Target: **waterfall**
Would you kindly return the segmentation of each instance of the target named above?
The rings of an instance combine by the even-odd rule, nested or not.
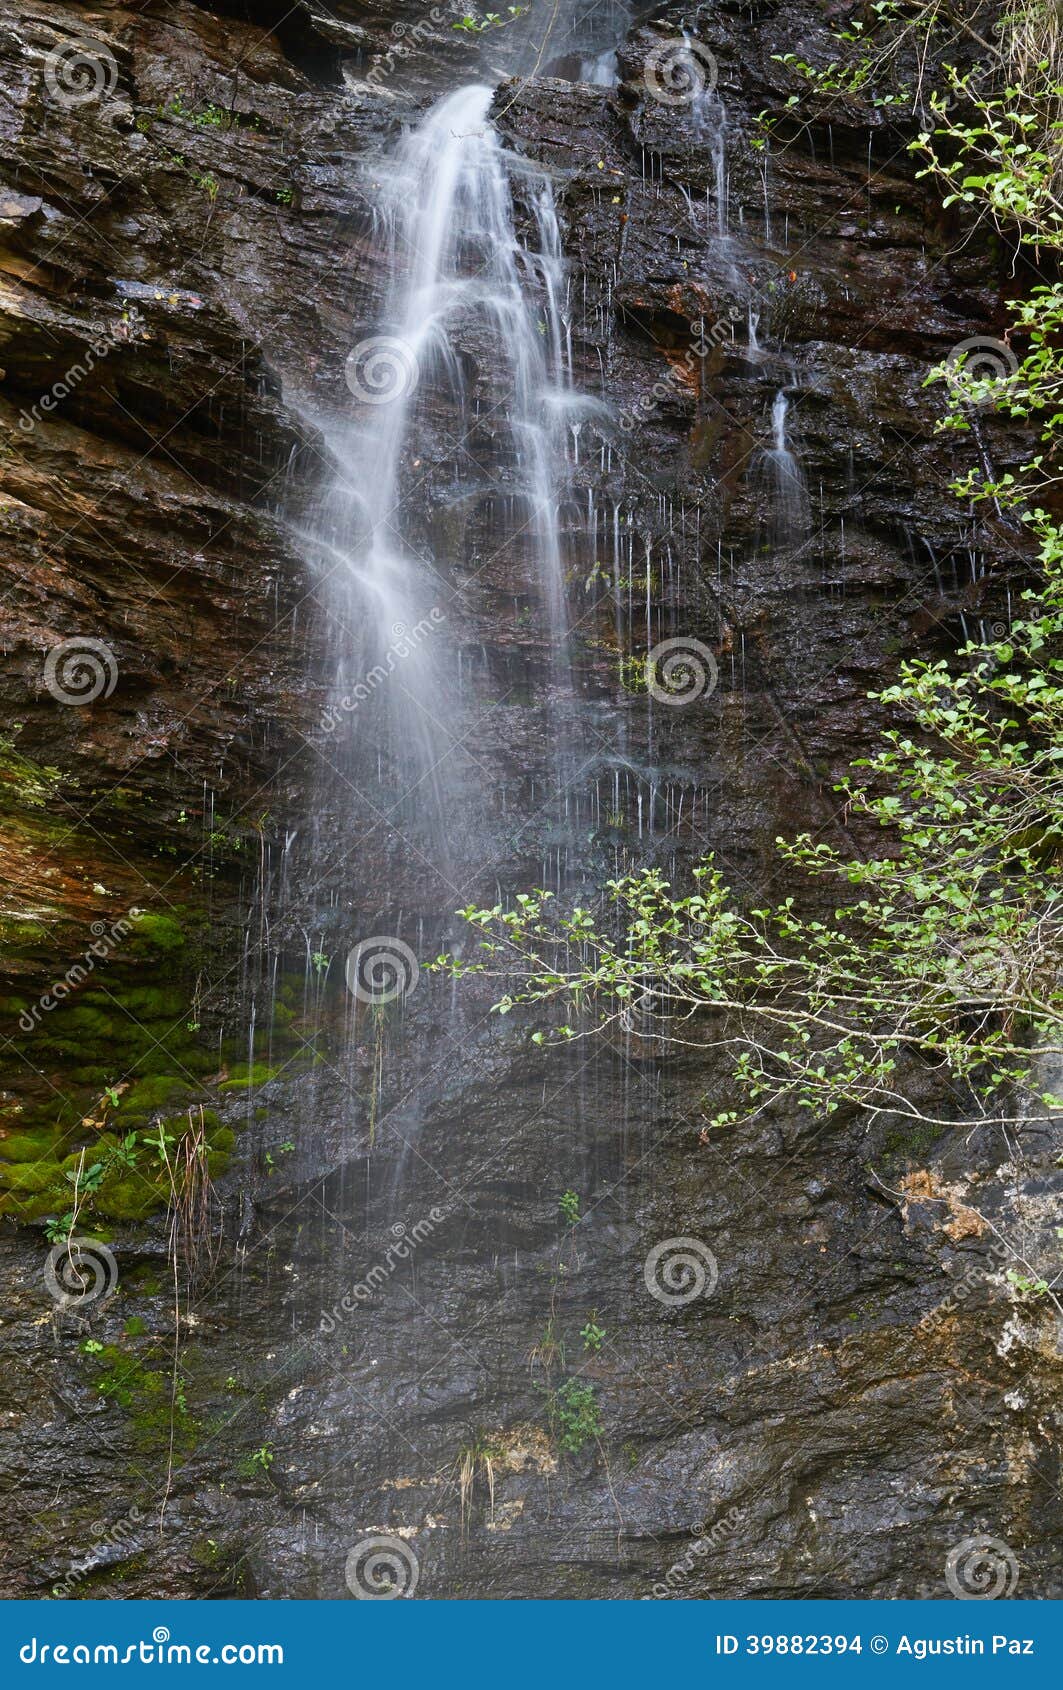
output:
[[[729,237],[729,195],[726,152],[727,124],[726,107],[715,92],[706,90],[695,103],[693,114],[696,132],[700,138],[708,140],[712,152],[715,200],[716,236],[723,242]]]
[[[565,1109],[576,1084],[617,1086],[625,1099],[636,1096],[610,1054],[556,1053],[544,1086],[526,1090],[526,1050],[489,1009],[493,984],[448,989],[424,964],[442,952],[478,959],[477,943],[454,913],[470,904],[507,901],[536,883],[561,896],[622,873],[642,855],[675,861],[674,804],[663,800],[658,745],[679,727],[676,712],[647,707],[630,653],[666,634],[677,564],[672,503],[659,497],[644,526],[638,506],[601,487],[616,428],[607,407],[579,391],[573,370],[570,289],[550,168],[511,152],[490,120],[494,90],[473,84],[443,97],[365,168],[370,213],[356,231],[354,326],[343,349],[349,399],[342,422],[324,425],[334,470],[308,534],[327,586],[337,679],[325,719],[324,784],[307,851],[309,884],[303,910],[308,961],[346,979],[341,1046],[330,1046],[318,1119],[328,1118],[353,1281],[387,1229],[403,1228],[441,1199],[445,1210],[479,1204],[474,1244],[485,1278],[526,1271],[508,1196],[491,1212],[477,1197],[495,1179],[521,1182],[525,1150],[539,1178],[540,1146],[521,1139]],[[606,1143],[574,1134],[565,1155],[574,1190],[618,1181],[633,1131],[656,1119],[656,1073]],[[439,1323],[431,1313],[415,1324],[420,1344],[430,1344]],[[598,792],[613,788],[612,807],[603,814]],[[692,797],[684,826],[691,837],[697,803]],[[353,1202],[364,1203],[364,1247]]]
[[[771,415],[772,445],[764,454],[769,473],[769,491],[772,509],[771,530],[773,545],[790,545],[802,539],[809,529],[810,507],[806,481],[800,465],[789,444],[787,422],[790,402],[782,389],[775,396]]]
[[[430,393],[435,382],[448,383],[465,421],[469,393],[451,331],[474,318],[488,331],[490,359],[498,361],[502,428],[509,437],[486,472],[525,502],[537,554],[539,582],[555,641],[564,637],[563,580],[557,485],[569,416],[564,400],[571,386],[566,329],[562,317],[563,268],[556,212],[548,180],[514,160],[527,173],[538,244],[529,250],[518,243],[505,156],[497,134],[486,121],[494,90],[475,84],[444,98],[403,141],[391,167],[383,211],[388,230],[393,279],[384,311],[384,324],[392,325],[416,375],[373,422],[361,466],[373,519],[374,563],[387,569],[403,495],[401,460],[414,412],[417,386]]]
[[[729,191],[727,167],[727,111],[713,81],[701,89],[691,103],[691,126],[698,141],[709,146],[712,154],[715,206],[715,232],[719,241],[727,242],[729,233]],[[681,35],[687,63],[693,76],[703,67],[703,49],[686,28]]]
[[[461,730],[462,702],[453,643],[469,633],[471,616],[459,579],[467,535],[480,523],[484,539],[521,560],[541,661],[558,690],[568,686],[563,522],[579,421],[604,408],[573,391],[560,235],[551,184],[545,174],[505,151],[487,117],[494,90],[473,84],[444,97],[372,172],[379,198],[374,221],[373,264],[388,277],[382,305],[347,359],[347,381],[356,402],[355,421],[331,443],[342,472],[329,489],[318,531],[344,619],[337,694],[349,698],[383,670],[387,680],[374,697],[379,752],[404,790],[415,790],[410,825],[423,825],[427,811],[453,871],[453,745]],[[525,233],[518,237],[514,201],[518,199]]]

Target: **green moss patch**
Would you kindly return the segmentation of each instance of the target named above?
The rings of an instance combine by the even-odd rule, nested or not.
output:
[[[133,932],[128,947],[136,954],[169,957],[174,956],[185,948],[189,938],[186,928],[176,914],[147,911],[141,911],[132,921]]]
[[[138,1118],[148,1119],[154,1112],[179,1103],[188,1095],[190,1089],[188,1081],[180,1076],[160,1074],[150,1076],[138,1081],[120,1096],[117,1114],[123,1121]]]
[[[145,1129],[131,1128],[128,1119],[116,1119],[117,1131],[100,1133],[88,1143],[72,1148],[68,1137],[57,1141],[25,1135],[18,1148],[26,1153],[24,1160],[0,1159],[0,1212],[27,1221],[70,1214],[76,1188],[81,1201],[80,1218],[98,1226],[99,1221],[140,1222],[173,1202],[171,1171],[177,1164],[177,1147],[188,1131],[201,1125],[206,1139],[206,1171],[211,1178],[220,1177],[230,1163],[236,1140],[233,1130],[223,1125],[217,1110],[195,1107],[190,1123],[188,1110],[162,1117]]]
[[[265,1062],[239,1063],[232,1068],[228,1079],[222,1082],[220,1089],[225,1092],[253,1089],[266,1084],[280,1073],[282,1065],[271,1066]]]
[[[55,1132],[48,1131],[39,1133],[16,1132],[0,1138],[0,1161],[11,1163],[32,1163],[50,1155],[54,1156],[56,1146],[59,1141]]]
[[[187,1455],[194,1447],[200,1431],[199,1424],[188,1408],[183,1380],[174,1383],[169,1360],[163,1361],[159,1368],[151,1367],[131,1350],[115,1344],[99,1346],[90,1340],[83,1350],[92,1383],[98,1394],[120,1408],[129,1417],[137,1445],[147,1452],[169,1451],[172,1430],[174,1448]]]
[[[22,1092],[0,1115],[0,1213],[24,1222],[51,1221],[50,1236],[61,1237],[78,1192],[78,1225],[104,1231],[108,1223],[138,1223],[172,1204],[171,1174],[179,1141],[203,1119],[206,1173],[215,1180],[229,1167],[237,1141],[208,1102],[218,1094],[249,1096],[283,1073],[303,1071],[315,1061],[297,1029],[304,1004],[305,980],[287,976],[275,1014],[257,1029],[252,1049],[245,1038],[218,1040],[201,1031],[197,981],[201,978],[200,917],[182,908],[175,912],[148,911],[137,917],[118,950],[49,1010],[40,999],[12,991],[2,1002],[18,1049],[42,1079],[25,1072]]]

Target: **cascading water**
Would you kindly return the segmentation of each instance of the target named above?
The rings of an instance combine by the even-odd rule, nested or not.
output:
[[[727,109],[713,84],[707,86],[693,99],[691,114],[693,132],[700,142],[711,147],[714,181],[716,236],[722,241],[727,239],[729,230],[728,188],[726,143],[727,135]],[[696,74],[700,68],[697,45],[684,30],[683,39],[689,63]]]
[[[448,937],[454,913],[506,852],[510,825],[499,812],[496,777],[479,739],[479,723],[518,686],[540,718],[538,775],[566,811],[567,771],[576,741],[564,713],[574,707],[564,577],[594,524],[593,510],[572,497],[581,427],[604,409],[573,389],[565,275],[553,192],[547,174],[505,150],[488,117],[494,91],[476,83],[441,99],[372,172],[376,200],[369,272],[385,277],[383,297],[347,361],[347,382],[357,406],[352,423],[329,438],[338,468],[314,528],[337,630],[337,684],[330,708],[328,758],[350,787],[355,811],[364,803],[381,819],[377,855],[387,864],[387,885],[371,927],[404,959]],[[476,634],[493,607],[488,578],[500,559],[524,587],[514,615],[513,676],[501,675]],[[371,981],[350,1013],[353,1043],[366,1041],[364,1003],[374,1001]],[[549,837],[560,875],[561,832]],[[358,910],[362,899],[350,890],[341,895]]]
[[[608,50],[591,59],[585,60],[581,66],[580,80],[596,86],[615,86],[619,81],[615,50]]]
[[[765,452],[772,509],[771,529],[773,541],[776,545],[792,544],[801,539],[808,531],[810,511],[807,485],[798,460],[789,445],[788,434],[789,401],[784,391],[780,389],[775,396],[771,414],[772,444]]]
[[[472,84],[439,101],[376,173],[382,177],[374,246],[390,280],[379,318],[348,358],[348,384],[358,403],[357,420],[331,444],[342,471],[329,491],[318,529],[344,628],[338,659],[337,697],[350,699],[384,668],[390,682],[375,700],[379,754],[402,790],[415,792],[409,820],[420,826],[430,799],[433,842],[448,846],[442,868],[456,889],[461,864],[453,855],[452,784],[444,767],[462,727],[461,662],[453,643],[468,635],[469,607],[459,584],[446,518],[496,503],[495,540],[523,543],[530,560],[528,596],[536,607],[554,681],[564,682],[566,641],[562,512],[571,429],[588,407],[572,390],[560,237],[548,178],[507,155],[487,119],[493,90]],[[510,172],[519,172],[533,238],[523,244],[516,232]],[[449,537],[442,545],[424,522],[426,506]],[[365,715],[354,738],[365,752]]]

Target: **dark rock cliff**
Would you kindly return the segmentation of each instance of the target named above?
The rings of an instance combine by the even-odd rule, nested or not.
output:
[[[700,1128],[725,1091],[723,1074],[635,1049],[542,1055],[470,995],[423,975],[401,1018],[353,1022],[333,958],[366,932],[402,933],[422,957],[456,935],[444,912],[546,879],[584,888],[647,856],[672,869],[713,848],[738,886],[783,890],[771,841],[797,827],[844,837],[833,785],[883,720],[868,696],[907,652],[954,649],[981,620],[1003,619],[1029,565],[1010,530],[948,491],[975,451],[1004,469],[1022,445],[994,426],[966,445],[938,433],[929,370],[960,341],[1001,331],[1008,281],[994,243],[942,212],[907,150],[910,129],[851,98],[816,105],[779,56],[830,57],[827,5],[662,7],[625,29],[616,87],[573,82],[581,45],[564,30],[542,50],[537,5],[495,40],[469,40],[443,6],[234,0],[47,6],[13,2],[0,25],[0,534],[3,1018],[4,1587],[6,1594],[347,1596],[347,1551],[375,1533],[409,1544],[423,1596],[648,1596],[677,1562],[671,1596],[944,1596],[948,1552],[978,1534],[1007,1543],[1020,1568],[1019,1595],[1058,1595],[1058,1333],[1006,1283],[994,1236],[1020,1237],[1033,1259],[1050,1236],[1054,1146],[985,1133],[960,1144],[861,1120],[777,1121],[710,1141]],[[373,237],[374,161],[434,96],[465,81],[500,79],[493,114],[507,145],[551,172],[569,269],[575,379],[613,413],[581,458],[577,496],[633,540],[623,629],[586,546],[570,584],[579,700],[558,706],[586,760],[565,801],[552,789],[548,662],[520,547],[492,545],[496,493],[446,455],[443,418],[428,415],[417,526],[446,564],[475,706],[450,829],[463,873],[447,880],[425,857],[416,815],[390,810],[387,774],[339,761],[320,729],[336,658],[355,635],[304,538],[351,404],[343,361],[378,319],[386,278]],[[181,1218],[193,1260],[176,1322],[167,1260],[166,1169],[103,1183],[91,1230],[115,1252],[119,1290],[89,1318],[56,1316],[44,1282],[48,1222],[68,1204],[80,1151],[182,1117],[202,1123],[216,1184],[205,1226]],[[721,684],[702,708],[653,712],[620,659],[669,632],[696,637],[715,653]],[[721,116],[704,123],[647,93],[645,63],[686,27],[718,65]],[[655,1243],[692,1236],[709,1243],[720,1268],[715,1294],[669,1309],[647,1294],[642,1267]],[[551,1438],[544,1382],[557,1345],[596,1389],[603,1430],[574,1455]],[[46,659],[70,640],[93,641],[104,678],[90,703],[59,699]],[[779,393],[807,504],[779,534],[770,477]],[[481,411],[470,449],[479,473],[493,462],[497,374],[470,343]],[[56,82],[57,53],[90,38],[99,87]],[[43,1015],[32,1008],[102,934],[105,950]],[[569,1228],[557,1207],[574,1190],[585,1218]],[[577,1335],[592,1320],[607,1336],[587,1352]]]

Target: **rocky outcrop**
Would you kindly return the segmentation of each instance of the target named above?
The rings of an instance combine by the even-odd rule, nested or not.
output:
[[[0,28],[0,355],[3,415],[4,849],[0,885],[9,967],[6,1093],[5,1384],[8,1594],[347,1596],[348,1550],[383,1533],[409,1546],[421,1596],[947,1596],[946,1556],[969,1536],[998,1538],[1019,1566],[1019,1595],[1056,1595],[1057,1340],[1042,1299],[1008,1279],[1001,1234],[1037,1269],[1050,1234],[1054,1144],[903,1136],[891,1123],[782,1121],[709,1141],[701,1129],[726,1076],[633,1049],[542,1055],[479,995],[423,974],[400,1015],[355,1013],[341,981],[343,951],[366,932],[400,933],[423,960],[458,933],[448,911],[538,882],[590,889],[625,863],[652,857],[676,872],[711,848],[740,886],[779,890],[773,838],[799,827],[841,833],[833,784],[883,719],[868,696],[907,651],[952,649],[983,620],[1003,619],[1028,563],[1013,533],[948,490],[975,450],[1006,468],[1023,444],[990,424],[974,443],[939,434],[929,371],[961,340],[1001,331],[1006,281],[994,248],[941,211],[907,151],[905,124],[851,98],[816,106],[783,56],[830,56],[826,7],[663,7],[624,35],[617,87],[572,82],[573,41],[540,43],[535,8],[492,38],[394,4],[15,6]],[[357,632],[309,537],[352,410],[344,359],[378,321],[387,276],[373,235],[374,175],[401,126],[443,88],[501,76],[493,116],[509,147],[550,171],[562,222],[576,380],[611,411],[581,434],[574,501],[597,512],[596,536],[630,536],[623,616],[593,554],[572,570],[574,696],[557,699],[520,547],[497,548],[496,429],[483,402],[463,467],[430,406],[416,527],[442,558],[474,711],[455,769],[445,876],[415,806],[395,807],[386,766],[354,733],[347,762],[321,728],[335,656]],[[83,1314],[54,1315],[42,1272],[67,1176],[190,1113],[208,1137],[214,1193],[181,1222],[189,1286],[176,1321],[167,1288],[166,1164],[107,1169],[92,1227],[118,1261],[118,1291]],[[710,647],[721,684],[696,710],[654,710],[624,658],[673,633]],[[715,1292],[672,1306],[647,1288],[650,1249],[692,1236],[715,1258]],[[718,78],[716,101],[655,100],[646,75],[687,25]],[[147,913],[43,1016],[39,995],[131,906]],[[72,639],[95,642],[90,703],[62,702],[47,656]],[[804,501],[779,529],[778,395]],[[553,789],[557,737],[580,747],[579,777]],[[498,375],[472,341],[463,351],[485,401]],[[565,1375],[592,1387],[595,1406],[557,1394]],[[91,36],[85,84],[63,54]]]

